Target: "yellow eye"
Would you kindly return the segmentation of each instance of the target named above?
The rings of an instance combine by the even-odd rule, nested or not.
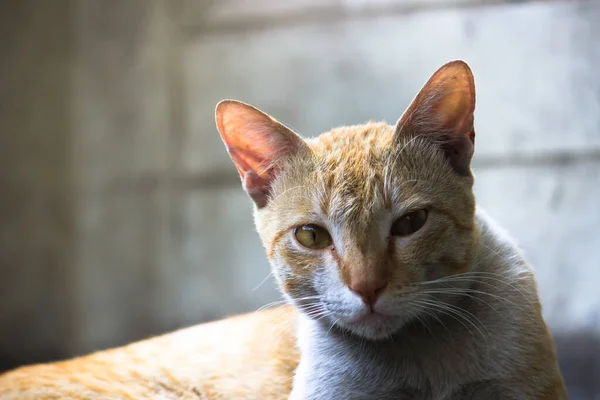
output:
[[[331,245],[332,241],[328,231],[318,225],[310,224],[296,227],[294,231],[294,234],[299,243],[303,246],[310,249],[323,249]]]
[[[413,211],[406,214],[397,219],[392,226],[391,231],[391,235],[396,236],[407,236],[414,233],[420,229],[425,223],[427,219],[428,214],[427,210],[422,209],[422,210]]]

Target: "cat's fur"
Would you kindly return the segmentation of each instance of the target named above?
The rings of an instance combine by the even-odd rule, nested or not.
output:
[[[222,101],[217,108],[217,127],[242,178],[243,186],[256,205],[256,224],[275,275],[286,298],[296,306],[212,323],[116,349],[61,363],[22,368],[0,377],[0,398],[133,398],[292,399],[465,400],[469,399],[562,400],[567,398],[548,329],[543,321],[534,276],[511,239],[476,207],[472,191],[473,179],[469,166],[474,146],[473,114],[475,105],[474,79],[467,64],[457,61],[441,67],[426,84],[395,127],[380,122],[336,129],[307,141],[257,109],[236,101]],[[296,227],[315,223],[328,231],[332,242],[324,248],[308,250],[295,237]],[[392,224],[408,212],[420,209],[428,210],[425,224],[408,236],[391,235]]]
[[[298,361],[298,354],[293,333],[296,312],[290,305],[282,308],[236,317],[196,326],[119,348],[98,352],[87,356],[61,362],[23,367],[0,376],[0,400],[60,400],[64,399],[139,400],[153,399],[158,400],[285,400],[291,391],[293,373]]]

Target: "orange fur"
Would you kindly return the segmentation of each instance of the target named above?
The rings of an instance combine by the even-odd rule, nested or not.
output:
[[[291,389],[293,373],[299,357],[295,344],[294,329],[296,312],[288,306],[200,325],[114,349],[104,351],[62,362],[22,367],[0,376],[0,400],[24,400],[29,399],[44,400],[69,398],[74,399],[191,399],[214,400],[236,399],[285,400]]]

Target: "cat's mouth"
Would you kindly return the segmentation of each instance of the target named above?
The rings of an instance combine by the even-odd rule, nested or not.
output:
[[[344,319],[338,319],[335,324],[359,336],[370,339],[376,340],[388,337],[397,329],[394,317],[376,312],[371,312],[369,311],[352,318]]]
[[[375,311],[371,311],[363,313],[362,314],[350,320],[349,322],[355,324],[379,324],[384,323],[389,321],[391,317],[380,313]]]
[[[387,337],[398,329],[398,315],[388,313],[376,306],[372,308],[364,305],[354,308],[346,304],[343,304],[339,301],[325,301],[324,308],[329,315],[329,323],[330,327],[334,325],[338,327],[362,337],[372,339],[379,339]]]

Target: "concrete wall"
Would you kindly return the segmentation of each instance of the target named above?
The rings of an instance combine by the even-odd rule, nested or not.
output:
[[[71,99],[71,74],[73,70],[73,15],[71,2],[66,1],[54,5],[49,2],[15,1],[0,3],[0,317],[0,360],[30,361],[62,356],[70,350],[72,299],[70,295],[74,270],[71,258],[74,242],[75,221],[71,210],[75,203],[73,188],[70,183],[73,171],[71,145],[73,139]]]
[[[77,207],[73,210],[77,224],[77,243],[73,250],[77,273],[74,284],[76,292],[75,317],[77,322],[74,348],[83,353],[91,348],[102,348],[137,338],[143,332],[147,334],[164,330],[157,316],[163,302],[161,266],[169,261],[163,258],[163,236],[168,235],[165,221],[167,209],[163,176],[169,173],[170,105],[169,78],[169,22],[166,1],[99,1],[78,1],[76,9],[76,55],[77,73],[74,77],[74,129],[78,132],[73,143],[74,184],[77,188]],[[140,183],[147,175],[159,182],[150,193]]]
[[[310,137],[335,126],[379,118],[394,122],[430,74],[447,60],[462,58],[472,64],[478,90],[476,118],[478,138],[475,161],[477,201],[517,238],[537,270],[545,315],[561,343],[561,357],[576,371],[593,371],[598,368],[600,321],[600,232],[600,74],[600,2],[421,1],[397,0],[315,1],[77,0],[48,3],[14,0],[0,4],[0,157],[3,167],[0,171],[0,353],[16,363],[67,356],[103,348],[179,327],[253,309],[279,298],[272,281],[263,282],[270,270],[252,223],[250,206],[214,126],[214,106],[219,99],[235,98],[254,104]],[[600,394],[599,383],[569,369],[569,382]]]
[[[310,20],[289,27],[264,16],[268,29],[251,28],[225,33],[213,28],[198,40],[194,29],[185,54],[188,107],[184,152],[181,163],[188,174],[203,174],[216,169],[234,171],[213,128],[213,106],[221,98],[235,98],[247,101],[267,111],[305,135],[312,136],[336,125],[358,123],[371,119],[395,121],[430,74],[444,62],[457,58],[468,60],[474,71],[478,93],[476,120],[478,134],[474,167],[477,180],[476,191],[479,203],[516,237],[537,269],[546,315],[554,329],[600,329],[600,295],[594,287],[600,280],[600,236],[597,229],[600,217],[600,88],[597,70],[600,63],[599,28],[600,2],[534,2],[521,4],[452,8],[411,13],[371,15],[367,18],[343,17],[326,24]],[[216,149],[210,154],[197,151],[201,147]]]

